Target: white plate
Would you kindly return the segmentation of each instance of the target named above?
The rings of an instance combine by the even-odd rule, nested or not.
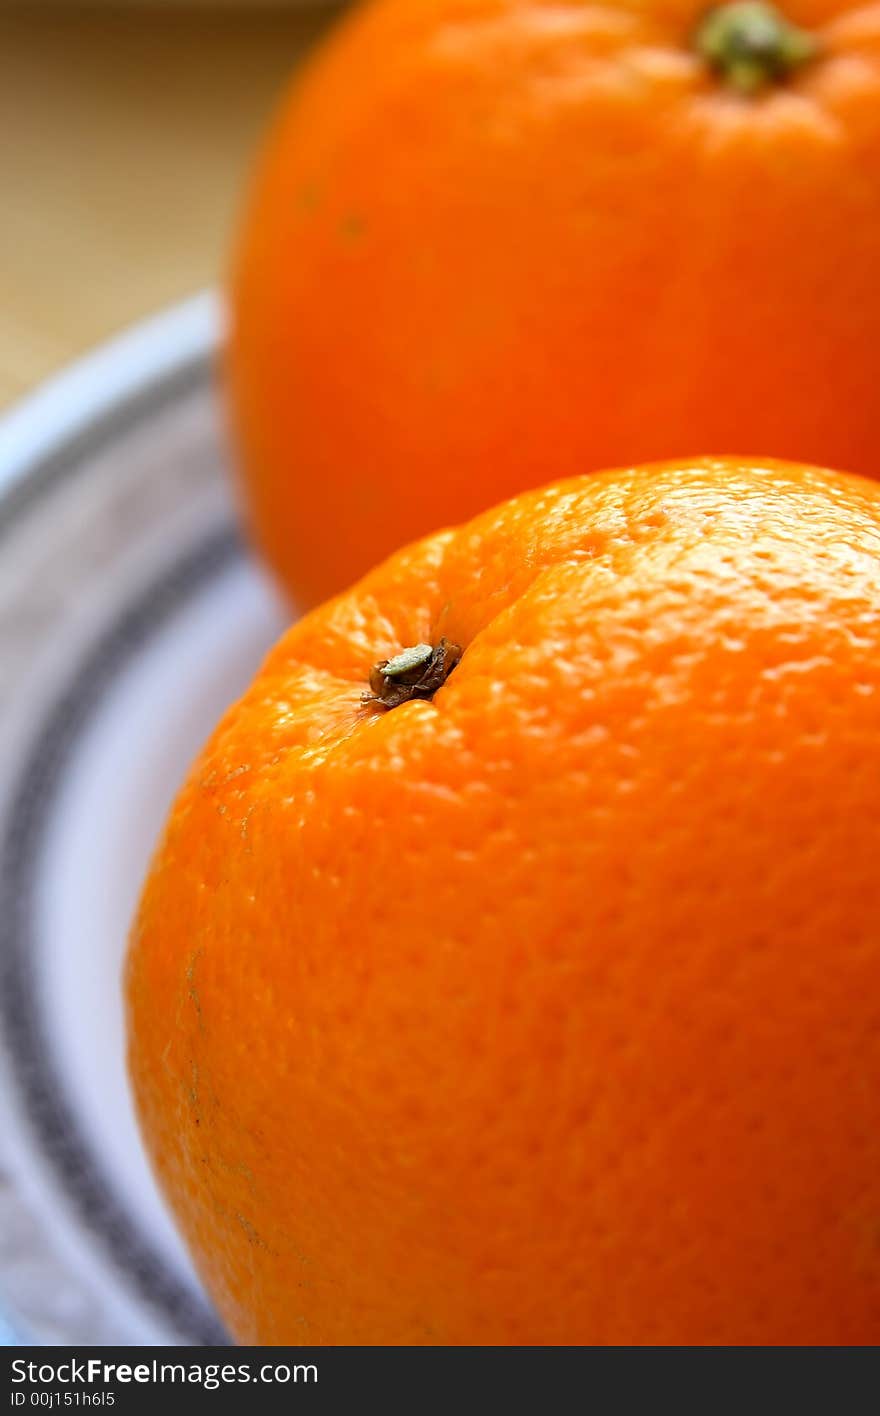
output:
[[[211,367],[221,328],[217,303],[207,294],[135,329],[67,372],[0,422],[0,1311],[19,1340],[41,1343],[205,1343],[225,1340],[155,1188],[137,1135],[125,1071],[120,972],[128,925],[156,833],[188,762],[226,705],[242,690],[288,616],[238,538],[230,496]]]

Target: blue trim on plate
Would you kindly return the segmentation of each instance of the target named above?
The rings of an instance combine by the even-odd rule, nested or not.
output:
[[[232,526],[210,535],[125,606],[76,669],[74,677],[58,696],[34,741],[10,801],[5,834],[0,845],[0,1014],[15,1077],[26,1103],[26,1120],[79,1214],[129,1284],[193,1344],[220,1345],[229,1341],[212,1312],[170,1274],[149,1240],[134,1229],[132,1219],[113,1194],[64,1097],[64,1081],[55,1068],[47,1025],[40,1008],[34,968],[37,953],[35,919],[39,866],[57,795],[76,745],[118,674],[157,634],[189,598],[231,567],[245,552]]]
[[[60,455],[65,464],[80,459],[82,442],[88,447],[107,436],[106,423],[128,425],[139,403],[154,409],[168,385],[184,390],[193,376],[201,377],[222,342],[224,322],[221,301],[213,291],[204,291],[119,335],[76,362],[7,410],[0,420],[0,517],[8,518],[8,508],[22,492],[28,501],[35,490],[41,490],[49,469]]]
[[[20,1340],[14,1333],[11,1327],[0,1316],[0,1345],[8,1346],[19,1345]]]
[[[16,1080],[26,1099],[26,1120],[68,1197],[120,1272],[120,1278],[192,1344],[219,1345],[229,1341],[212,1311],[172,1276],[148,1239],[134,1229],[131,1217],[117,1201],[64,1100],[63,1081],[53,1069],[45,1023],[34,984],[34,904],[38,864],[55,797],[79,734],[84,730],[112,679],[185,603],[244,554],[237,533],[230,525],[191,549],[121,611],[82,662],[35,737],[12,797],[0,850],[0,1013]],[[64,477],[76,476],[87,457],[170,402],[187,395],[208,380],[221,326],[219,303],[209,292],[151,320],[82,360],[0,420],[0,555],[4,534]],[[5,1346],[17,1339],[0,1317],[0,1338]]]

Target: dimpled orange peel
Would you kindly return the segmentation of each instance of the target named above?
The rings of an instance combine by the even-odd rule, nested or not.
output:
[[[127,982],[131,1071],[145,1142],[204,1282],[237,1340],[265,1344],[876,1344],[880,1325],[880,485],[799,466],[718,460],[665,464],[562,481],[408,548],[289,630],[193,766],[154,858],[132,934]]]

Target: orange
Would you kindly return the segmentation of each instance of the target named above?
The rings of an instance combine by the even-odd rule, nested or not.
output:
[[[214,735],[182,791],[153,864],[133,933],[128,976],[131,1069],[146,1142],[204,1281],[237,1339],[260,1344],[876,1344],[880,1324],[880,485],[792,465],[702,461],[578,478],[521,498],[399,553],[352,590],[294,625]]]
[[[880,276],[880,4],[782,0],[784,17],[759,5],[725,7],[728,28],[704,28],[704,0],[419,0],[380,0],[359,8],[291,90],[260,160],[236,253],[229,380],[245,502],[254,536],[295,598],[307,605],[335,592],[401,544],[577,466],[581,470],[715,452],[793,458],[875,475],[880,464]],[[737,59],[750,39],[758,58]]]

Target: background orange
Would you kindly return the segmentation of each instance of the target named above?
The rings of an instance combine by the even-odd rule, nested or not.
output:
[[[296,598],[310,604],[345,586],[395,546],[550,478],[653,458],[723,452],[792,457],[875,475],[880,459],[877,351],[880,344],[880,7],[829,0],[784,0],[784,13],[815,36],[821,55],[783,83],[747,98],[732,90],[694,51],[694,29],[706,8],[700,0],[586,5],[548,0],[374,0],[358,9],[291,92],[268,140],[248,204],[235,266],[231,390],[249,514],[256,538]]]

